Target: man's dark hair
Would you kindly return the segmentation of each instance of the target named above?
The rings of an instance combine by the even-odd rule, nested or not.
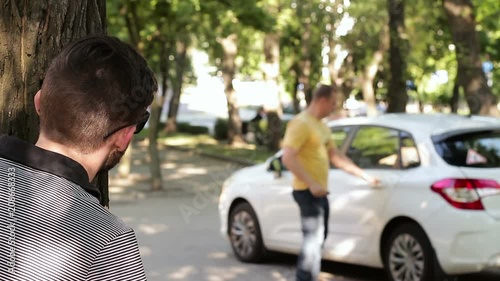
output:
[[[323,98],[330,98],[332,95],[334,90],[332,86],[322,84],[317,87],[313,94],[313,100],[315,100]]]
[[[52,141],[75,148],[85,153],[94,151],[103,145],[103,137],[109,132],[117,128],[128,124],[132,125],[145,115],[147,107],[152,103],[157,87],[157,83],[153,73],[148,67],[146,60],[130,46],[124,43],[117,38],[103,35],[96,35],[83,38],[67,46],[51,63],[42,85],[40,101],[40,129]]]

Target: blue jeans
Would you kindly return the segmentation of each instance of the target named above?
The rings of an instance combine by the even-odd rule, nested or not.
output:
[[[321,266],[322,249],[323,243],[326,239],[328,232],[329,204],[327,197],[318,198],[314,197],[308,188],[307,190],[294,190],[293,195],[294,199],[297,203],[300,209],[301,221],[303,236],[301,251],[298,259],[296,275],[296,281],[316,281],[319,275]]]

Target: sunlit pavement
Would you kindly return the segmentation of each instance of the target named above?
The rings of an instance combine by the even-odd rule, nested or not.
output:
[[[127,223],[135,229],[139,242],[141,252],[149,280],[194,280],[221,281],[232,280],[255,281],[267,280],[274,281],[293,280],[295,257],[287,255],[275,255],[263,264],[244,264],[237,261],[234,257],[229,246],[219,233],[216,204],[212,202],[196,202],[195,197],[177,194],[175,198],[169,198],[166,193],[157,196],[128,203],[124,202],[117,203],[111,207],[111,211],[123,218]],[[342,277],[336,278],[334,274],[323,272],[323,280],[384,280],[382,279],[357,279]],[[182,211],[193,208],[189,214]],[[326,267],[336,267],[327,263]]]
[[[237,261],[233,255],[230,246],[219,233],[219,222],[217,208],[217,198],[223,179],[240,167],[231,164],[201,157],[184,152],[172,151],[162,154],[163,164],[162,169],[166,191],[155,193],[148,192],[148,186],[144,180],[150,173],[140,158],[146,154],[140,147],[134,151],[134,158],[138,158],[134,167],[132,180],[122,180],[112,179],[110,184],[111,196],[111,211],[122,218],[126,223],[135,229],[138,239],[142,256],[149,280],[160,280],[227,281],[231,280],[252,281],[275,281],[294,280],[295,256],[287,255],[274,255],[263,264],[244,264]],[[384,273],[380,270],[336,263],[323,262],[322,280],[337,281],[386,281]],[[484,274],[458,278],[459,281],[487,281],[500,280],[500,275],[488,277]]]

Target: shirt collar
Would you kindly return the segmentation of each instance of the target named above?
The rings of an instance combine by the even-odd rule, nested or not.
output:
[[[0,135],[0,157],[14,161],[26,166],[39,170],[47,172],[66,179],[80,186],[89,193],[100,200],[101,195],[98,189],[89,182],[87,172],[81,164],[70,158],[61,154],[46,150],[38,147],[30,143],[15,137],[6,135]]]

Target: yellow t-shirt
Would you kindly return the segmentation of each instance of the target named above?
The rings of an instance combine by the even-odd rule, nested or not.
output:
[[[327,190],[328,173],[330,165],[328,150],[334,146],[329,128],[320,120],[310,115],[307,111],[303,111],[288,123],[283,143],[283,147],[290,147],[298,150],[298,158],[300,163],[307,173],[317,182]],[[294,176],[292,185],[295,190],[304,190],[308,188],[307,184]]]

